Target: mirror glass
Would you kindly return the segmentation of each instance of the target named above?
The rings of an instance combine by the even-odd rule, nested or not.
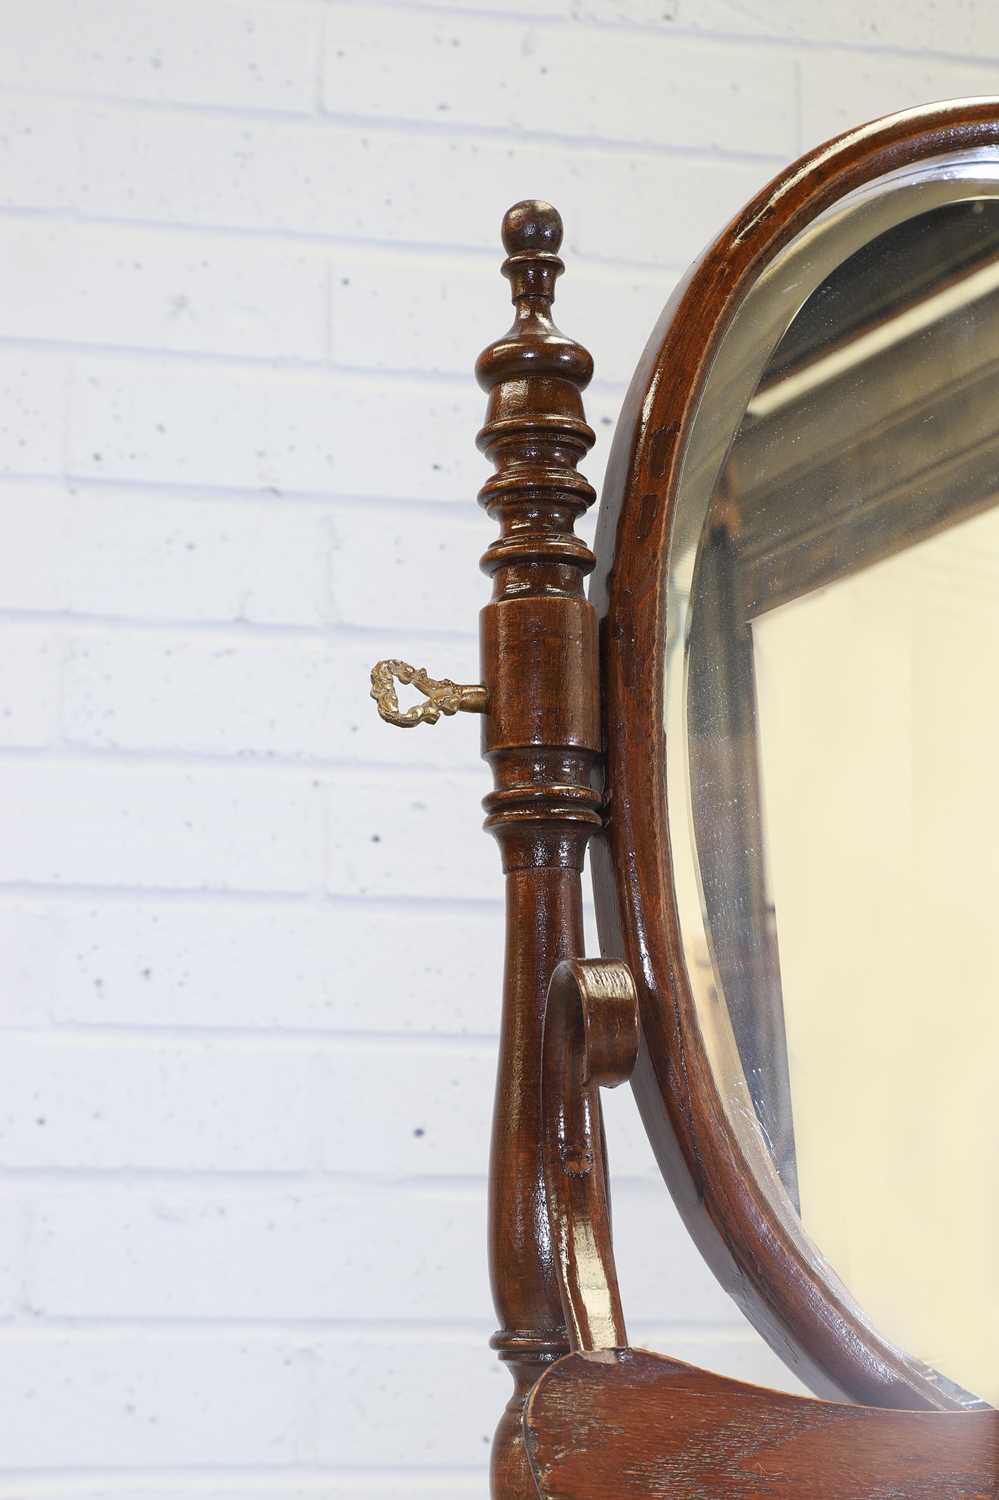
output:
[[[774,1200],[879,1333],[973,1397],[999,1403],[999,780],[999,203],[993,187],[951,183],[943,193],[908,183],[900,196],[855,204],[791,250],[711,371],[679,495],[688,513],[670,561],[675,616],[667,672],[668,743],[685,745],[670,797],[678,899],[694,999],[729,1116]]]

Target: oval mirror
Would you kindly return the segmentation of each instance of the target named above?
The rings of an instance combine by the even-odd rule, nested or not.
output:
[[[684,743],[690,838],[675,842],[684,944],[717,1081],[740,1131],[760,1131],[784,1192],[810,1239],[877,1327],[929,1364],[993,1401],[999,1397],[995,1352],[999,1339],[999,922],[999,798],[995,794],[999,693],[993,689],[999,615],[999,199],[979,196],[921,212],[846,257],[805,301],[766,362],[716,480],[694,553],[674,560],[689,578],[681,671],[671,678],[668,710]]]
[[[999,1404],[993,1353],[999,1332],[999,923],[999,799],[993,774],[999,730],[993,663],[999,637],[999,166],[994,102],[954,108],[944,151],[941,110],[879,123],[784,177],[708,253],[650,345],[612,462],[598,595],[608,613],[609,771],[611,850],[596,861],[602,942],[641,972],[646,1053],[636,1091],[665,1172],[707,1257],[759,1327],[816,1390],[901,1406]]]

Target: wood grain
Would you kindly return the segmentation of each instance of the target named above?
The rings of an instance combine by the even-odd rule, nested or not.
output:
[[[525,1412],[526,1445],[543,1500],[798,1500],[989,1500],[999,1494],[999,1412],[940,1413],[888,1411],[798,1398],[725,1379],[640,1350],[626,1349],[568,1356],[553,1366],[534,1388]]]

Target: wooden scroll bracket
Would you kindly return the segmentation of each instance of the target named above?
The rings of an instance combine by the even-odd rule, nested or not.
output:
[[[600,1086],[615,1087],[629,1078],[637,1060],[640,1033],[637,992],[628,966],[613,960],[563,961],[554,972],[549,988],[544,1024],[542,1070],[542,1109],[545,1177],[551,1233],[555,1249],[563,1311],[573,1351],[624,1348],[628,1344],[612,1249],[608,1171],[598,1092]]]

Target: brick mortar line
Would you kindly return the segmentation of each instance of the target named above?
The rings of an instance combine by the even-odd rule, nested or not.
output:
[[[168,236],[194,237],[207,234],[224,239],[244,239],[251,242],[278,243],[289,247],[307,245],[326,246],[360,252],[367,249],[383,253],[399,252],[407,257],[433,255],[467,257],[479,264],[486,263],[496,272],[503,252],[493,245],[449,244],[428,240],[394,239],[376,235],[345,236],[316,231],[260,227],[252,225],[199,223],[181,219],[121,218],[107,214],[69,213],[63,205],[41,208],[26,205],[0,204],[0,223],[9,218],[46,222],[52,221],[69,222],[85,227],[121,228],[127,231],[161,232]],[[566,253],[571,254],[574,264],[597,270],[623,269],[638,274],[656,272],[662,264],[678,275],[684,268],[682,261],[632,260],[569,247]],[[502,210],[502,200],[497,200],[497,224]]]
[[[337,1202],[355,1201],[371,1205],[400,1198],[435,1203],[485,1205],[488,1177],[450,1180],[431,1174],[425,1184],[412,1177],[401,1182],[377,1173],[354,1176],[345,1182],[336,1180],[335,1174],[308,1173],[276,1174],[174,1170],[131,1169],[127,1178],[121,1169],[0,1169],[0,1201],[32,1203],[31,1193],[65,1197],[78,1189],[121,1197],[139,1190],[149,1193],[164,1191],[188,1193],[195,1202],[220,1194],[265,1202],[275,1191],[314,1191],[319,1197],[338,1187]],[[668,1193],[661,1177],[632,1175],[617,1175],[615,1186],[632,1207],[654,1198],[657,1204],[667,1201]]]
[[[994,53],[979,53],[974,56],[935,47],[911,48],[875,40],[856,42],[782,35],[771,32],[730,32],[720,28],[700,28],[671,21],[667,23],[545,15],[537,18],[527,5],[523,11],[494,9],[463,12],[446,5],[435,5],[432,0],[376,0],[376,8],[432,14],[454,23],[456,15],[463,21],[517,24],[529,24],[532,30],[547,26],[561,29],[621,34],[643,38],[655,37],[729,47],[784,50],[798,48],[819,53],[860,54],[875,59],[890,58],[905,62],[942,62],[993,67],[999,58],[999,43]],[[359,10],[370,8],[370,0],[322,0],[326,5]]]
[[[137,364],[186,365],[278,375],[317,376],[350,390],[366,391],[373,387],[394,390],[410,385],[420,390],[427,388],[449,399],[480,398],[481,394],[473,376],[474,361],[469,362],[467,375],[456,369],[439,369],[429,365],[363,365],[344,363],[331,354],[323,357],[237,353],[226,350],[188,349],[146,343],[127,345],[83,339],[69,340],[43,335],[8,334],[0,330],[0,349],[55,359],[68,356],[111,365],[129,360]],[[603,395],[620,401],[630,382],[596,376],[588,388],[588,398],[599,400]],[[663,279],[663,305],[673,289],[674,281]],[[606,284],[610,287],[630,286],[627,276]]]
[[[271,112],[231,106],[65,92],[35,87],[21,91],[10,85],[0,86],[0,107],[5,100],[24,99],[63,104],[80,109],[91,108],[126,113],[223,120],[250,125],[256,123],[316,132],[339,131],[353,135],[360,130],[376,135],[393,134],[408,145],[416,137],[427,140],[463,138],[478,144],[491,141],[507,146],[513,139],[519,146],[562,147],[576,154],[601,154],[611,159],[637,153],[651,161],[679,157],[701,162],[710,161],[737,163],[784,163],[785,154],[775,150],[730,149],[714,143],[690,144],[634,138],[605,137],[598,134],[539,131],[517,125],[489,125],[466,121],[400,116],[372,116],[346,111],[325,110],[319,114]],[[773,44],[767,43],[755,50],[764,51]],[[666,47],[671,39],[663,38]]]
[[[306,781],[316,774],[329,778],[335,774],[346,787],[369,779],[403,787],[441,769],[431,763],[415,764],[410,760],[390,761],[267,754],[263,752],[202,752],[167,746],[134,748],[104,747],[73,741],[43,746],[0,746],[0,763],[20,767],[43,765],[70,769],[137,768],[157,770],[176,770],[185,775],[192,771],[246,773],[248,779],[268,771],[289,779]],[[485,776],[478,754],[470,764],[457,763],[446,770],[449,781],[468,782],[471,793]]]
[[[250,1496],[258,1492],[257,1480],[310,1485],[364,1481],[364,1487],[391,1484],[396,1493],[416,1499],[436,1500],[436,1491],[426,1487],[436,1483],[476,1484],[476,1500],[481,1500],[484,1472],[488,1459],[484,1455],[482,1466],[429,1464],[415,1467],[409,1463],[395,1467],[324,1466],[309,1462],[281,1465],[250,1463],[243,1465],[226,1462],[165,1467],[161,1464],[106,1467],[78,1465],[0,1468],[0,1484],[19,1483],[17,1494],[0,1495],[0,1500],[70,1500],[77,1490],[54,1494],[48,1487],[54,1481],[118,1486],[124,1481],[157,1485],[157,1493],[150,1490],[148,1500],[157,1500],[157,1494],[166,1484],[195,1499],[203,1491],[186,1488],[193,1482],[200,1486],[251,1480]],[[25,1480],[44,1485],[44,1489],[24,1491],[19,1487]],[[131,1488],[120,1492],[128,1500],[134,1500]],[[352,1490],[350,1500],[357,1500],[357,1492]],[[287,1496],[286,1488],[276,1493]],[[465,1494],[464,1488],[453,1493]]]
[[[468,376],[418,366],[386,369],[376,366],[343,366],[317,358],[294,355],[273,356],[237,354],[226,351],[188,350],[149,345],[96,344],[90,341],[0,334],[0,350],[38,357],[43,364],[69,359],[80,363],[154,365],[165,367],[182,365],[250,373],[254,376],[288,376],[352,392],[383,394],[388,388],[408,395],[430,386],[448,400],[480,397],[470,366]],[[608,394],[617,395],[622,383],[604,382]],[[595,381],[589,389],[599,394],[601,385]]]
[[[317,257],[332,255],[378,269],[383,263],[394,270],[413,269],[413,261],[425,260],[428,268],[447,275],[459,272],[481,274],[485,263],[493,270],[502,297],[508,290],[497,280],[502,252],[498,237],[496,247],[449,246],[414,240],[349,239],[332,235],[301,236],[289,231],[283,248],[292,253],[310,252]],[[280,243],[286,232],[221,227],[208,224],[201,226],[164,221],[132,221],[69,213],[61,209],[48,210],[0,204],[0,222],[21,222],[25,225],[57,224],[66,231],[87,234],[108,229],[142,237],[160,236],[168,243],[179,234],[225,244],[240,235],[253,242],[265,237]],[[590,278],[610,287],[643,274],[651,281],[658,278],[660,263],[596,257],[581,249],[571,250],[573,275]],[[663,268],[679,276],[686,265],[679,260]]]
[[[326,118],[346,118],[351,122],[365,122],[368,116],[339,116],[323,107],[327,83],[323,25],[334,8],[361,13],[371,9],[439,16],[440,22],[465,28],[506,27],[512,29],[548,30],[555,34],[592,35],[595,47],[608,34],[644,41],[687,42],[708,52],[724,50],[780,52],[795,49],[822,54],[859,55],[874,60],[895,60],[903,62],[938,62],[987,68],[999,61],[999,43],[994,52],[979,52],[973,56],[941,46],[912,47],[876,39],[849,40],[779,33],[774,31],[730,31],[722,27],[699,27],[671,21],[667,23],[594,18],[590,16],[538,14],[528,6],[521,10],[503,8],[462,11],[426,0],[359,0],[321,0],[315,48],[322,89],[318,102],[315,97],[315,72],[302,74],[303,94],[313,90],[313,100],[300,106],[229,104],[221,101],[148,98],[126,93],[20,87],[10,82],[0,87],[0,95],[53,98],[72,102],[194,113],[283,124],[309,123]],[[393,122],[399,127],[410,122],[403,117]]]
[[[197,1024],[89,1022],[68,1017],[56,1017],[47,1025],[7,1026],[0,1028],[0,1036],[6,1041],[52,1044],[58,1046],[77,1043],[90,1048],[113,1042],[153,1050],[166,1042],[183,1050],[228,1050],[234,1055],[259,1053],[312,1051],[382,1053],[389,1051],[493,1059],[499,1033],[485,1032],[474,1033],[364,1029],[269,1025],[254,1026],[219,1023]]]
[[[310,909],[318,915],[333,909],[360,909],[400,914],[440,912],[457,919],[472,914],[488,915],[491,919],[504,910],[499,887],[495,897],[455,897],[449,896],[348,894],[325,892],[320,896],[297,892],[257,890],[240,891],[215,887],[185,888],[124,885],[110,886],[78,882],[65,882],[59,885],[8,880],[0,883],[0,907],[36,902],[93,904],[93,902],[155,904],[245,908],[271,905],[274,909],[301,908]],[[593,903],[584,898],[584,907],[590,912]]]
[[[168,499],[191,502],[203,509],[208,502],[230,503],[251,509],[255,505],[263,506],[272,514],[288,513],[289,508],[394,508],[407,517],[447,521],[448,526],[465,522],[484,527],[483,536],[488,536],[488,523],[476,505],[473,493],[451,498],[429,499],[397,494],[359,495],[348,491],[306,490],[290,487],[234,485],[225,487],[216,482],[182,481],[145,476],[140,477],[99,475],[79,472],[9,472],[0,473],[0,490],[28,486],[59,492],[65,497],[145,494],[155,499]],[[330,620],[322,628],[355,628]],[[489,470],[482,469],[483,481]]]
[[[39,1315],[30,1326],[14,1320],[0,1322],[0,1347],[6,1333],[12,1343],[37,1330],[43,1343],[64,1333],[125,1335],[129,1333],[168,1337],[225,1333],[235,1337],[261,1338],[287,1333],[288,1337],[319,1333],[334,1334],[380,1345],[383,1338],[398,1335],[406,1343],[429,1337],[438,1344],[464,1344],[468,1336],[488,1338],[496,1319],[488,1317],[447,1321],[416,1318],[340,1318],[324,1316],[315,1318],[241,1317],[182,1315],[177,1317],[145,1315],[108,1319],[95,1315]],[[707,1341],[737,1347],[754,1344],[754,1334],[737,1323],[694,1323],[631,1319],[631,1327],[649,1332],[667,1332],[670,1337],[694,1342]]]
[[[299,625],[280,622],[242,621],[220,616],[216,620],[166,616],[106,615],[75,610],[55,611],[12,607],[0,608],[0,627],[75,632],[86,634],[102,633],[119,639],[132,631],[195,638],[203,635],[210,639],[231,638],[232,642],[294,640],[332,645],[347,644],[367,645],[376,653],[399,642],[402,635],[408,640],[417,639],[423,645],[444,650],[477,642],[477,635],[471,630],[418,632],[418,626],[394,628],[390,627],[338,624]]]

